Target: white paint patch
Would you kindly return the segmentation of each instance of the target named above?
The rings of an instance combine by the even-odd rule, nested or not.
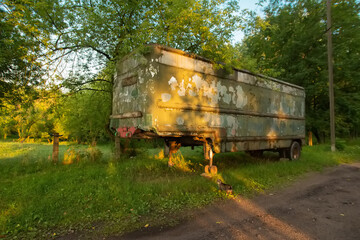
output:
[[[303,117],[305,114],[305,105],[303,101],[301,104],[301,116]]]
[[[219,115],[217,114],[209,113],[205,113],[204,116],[203,120],[206,122],[209,127],[217,127],[221,126],[221,120]]]
[[[228,126],[227,126],[229,131],[228,134],[228,136],[232,136],[232,137],[236,136],[236,128],[237,130],[236,118],[233,116],[227,116],[227,122]]]
[[[197,93],[190,89],[189,91],[189,95],[194,97],[197,96]]]
[[[192,81],[194,82],[197,89],[198,92],[203,85],[203,79],[199,76],[196,74],[192,77]]]
[[[158,72],[156,68],[151,64],[150,63],[149,69],[148,69],[152,77],[154,77],[157,73]]]
[[[176,91],[175,90],[178,85],[178,83],[175,77],[173,75],[168,82],[168,83],[170,86],[172,91]]]
[[[208,112],[204,113],[204,115],[203,120],[208,123],[211,119],[211,117],[210,113],[206,113]]]
[[[155,93],[154,80],[153,79],[149,79],[146,83],[146,88],[150,90],[149,91],[153,94]]]
[[[177,90],[177,94],[181,97],[188,95],[193,97],[200,96],[200,98],[205,97],[209,99],[208,104],[212,105],[216,105],[218,103],[219,93],[218,95],[218,90],[215,85],[215,81],[212,81],[210,85],[206,80],[202,79],[198,74],[194,74],[193,76],[189,78],[187,83],[183,78],[181,82],[174,77],[171,77],[168,83],[170,86],[172,91]],[[226,89],[225,87],[225,91],[226,93]],[[231,100],[231,95],[230,98]]]
[[[161,94],[162,102],[168,102],[171,98],[171,94],[167,93],[163,93]]]
[[[185,94],[186,90],[184,86],[185,84],[184,83],[184,79],[183,79],[179,87],[178,94],[180,96],[185,96]]]
[[[229,88],[229,91],[232,97],[231,98],[232,103],[235,104],[236,104],[236,95],[235,90],[231,85]]]
[[[178,125],[183,125],[184,123],[184,119],[181,117],[177,117],[176,121]]]
[[[227,87],[222,85],[220,81],[218,81],[217,84],[217,88],[219,92],[219,96],[218,94],[219,99],[222,99],[222,101],[228,104],[230,103],[231,99],[231,95],[229,94],[228,93]]]
[[[145,79],[141,76],[143,76],[143,70],[141,69],[139,70],[138,71],[138,76],[139,82],[140,84],[144,83]]]
[[[242,88],[239,84],[236,88],[237,99],[236,103],[236,107],[239,108],[243,108],[247,103],[247,97],[242,89]]]

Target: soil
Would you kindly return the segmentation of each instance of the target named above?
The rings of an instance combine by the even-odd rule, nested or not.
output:
[[[233,199],[219,202],[212,205],[193,214],[191,218],[174,227],[162,228],[155,228],[149,227],[121,236],[113,236],[106,239],[226,239],[343,239],[360,239],[360,163],[355,163],[328,169],[322,173],[316,173],[310,174],[290,186],[280,190],[263,194],[250,199],[239,196]]]

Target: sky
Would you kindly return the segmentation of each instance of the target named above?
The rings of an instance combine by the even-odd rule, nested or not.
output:
[[[242,10],[246,9],[254,11],[258,14],[261,15],[261,7],[256,5],[256,2],[257,4],[258,0],[238,0],[238,3],[240,7],[240,10]],[[240,30],[238,31],[236,31],[234,35],[233,43],[237,42],[241,42],[244,36],[244,33]]]

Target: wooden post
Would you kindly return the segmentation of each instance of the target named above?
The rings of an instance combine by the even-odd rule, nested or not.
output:
[[[60,137],[59,133],[54,133],[53,147],[52,160],[54,164],[57,164],[58,163],[59,147],[59,137]]]
[[[120,136],[116,135],[115,138],[115,159],[118,160],[120,159],[121,155],[121,149],[120,140]]]
[[[312,133],[310,130],[309,132],[308,145],[311,146],[313,146],[312,137]]]
[[[333,52],[332,45],[332,32],[331,11],[331,0],[327,0],[327,21],[328,43],[328,63],[329,85],[329,91],[330,113],[330,126],[331,148],[332,153],[336,150],[335,145],[335,118],[334,97],[333,76],[333,63],[332,50]]]

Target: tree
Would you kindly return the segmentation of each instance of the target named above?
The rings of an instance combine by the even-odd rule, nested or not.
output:
[[[67,1],[47,0],[32,1],[26,0],[15,1],[11,0],[6,0],[1,3],[0,9],[3,18],[1,22],[1,46],[3,51],[0,66],[2,96],[10,99],[6,100],[8,109],[1,112],[10,111],[29,94],[41,83],[43,88],[48,88],[50,78],[42,73],[56,72],[56,82],[61,82],[60,86],[70,90],[70,97],[66,98],[69,103],[64,103],[65,125],[55,123],[55,126],[67,127],[69,134],[84,139],[86,134],[93,137],[100,133],[93,127],[105,129],[95,122],[90,124],[87,118],[101,119],[95,113],[91,98],[100,100],[111,99],[114,70],[115,62],[133,50],[142,48],[149,43],[155,42],[202,55],[215,61],[229,62],[231,54],[231,39],[233,31],[239,27],[240,16],[236,13],[238,4],[233,0],[186,0],[182,1],[168,0],[71,0]],[[25,116],[32,116],[22,107],[22,111],[13,111],[18,113],[18,122],[23,120],[23,126],[27,126],[27,132],[31,127],[31,121]],[[106,110],[100,111],[107,120],[111,110],[111,101],[106,100],[99,103]],[[36,97],[30,97],[32,103],[26,109],[33,109],[36,104]],[[73,66],[61,74],[60,69],[67,64]],[[71,114],[75,114],[78,118],[72,118]],[[78,104],[85,107],[76,108]],[[82,128],[82,133],[77,132]]]
[[[162,0],[134,0],[88,1],[65,1],[60,9],[65,20],[56,19],[61,22],[55,25],[68,26],[61,29],[56,35],[51,46],[56,60],[64,57],[70,61],[77,63],[77,67],[65,77],[64,86],[74,91],[89,90],[95,90],[98,94],[102,95],[104,91],[92,87],[99,83],[107,84],[110,100],[112,97],[112,87],[115,62],[133,50],[144,48],[146,44],[154,42],[205,56],[216,61],[229,62],[231,53],[231,42],[232,33],[239,25],[240,17],[235,14],[237,6],[234,0],[188,0],[184,1]],[[75,60],[79,55],[83,60]],[[111,109],[111,101],[108,109]]]
[[[44,7],[41,2],[36,2],[24,0],[20,1],[5,0],[0,3],[0,15],[1,19],[0,24],[0,107],[2,107],[2,102],[6,92],[8,97],[16,93],[16,89],[20,87],[26,87],[39,85],[43,81],[42,77],[45,71],[42,63],[46,57],[46,48],[49,42],[51,32],[42,19],[38,14]]]
[[[237,6],[236,1],[222,0],[188,0],[184,1],[162,0],[116,0],[106,1],[102,0],[92,1],[66,1],[61,8],[65,19],[58,24],[69,26],[58,32],[53,51],[64,51],[64,56],[77,51],[90,58],[94,58],[94,52],[97,56],[96,61],[115,60],[144,45],[153,42],[200,54],[226,61],[222,56],[222,49],[228,47],[234,30],[238,27],[240,18],[234,14]]]
[[[97,89],[98,91],[83,90],[63,97],[58,110],[59,118],[55,125],[57,125],[55,129],[67,138],[75,140],[80,143],[90,143],[95,146],[98,140],[108,140],[107,129],[107,124],[111,109],[109,107],[111,103],[110,93],[109,95],[106,91],[102,91],[110,86],[97,83],[90,86],[93,89]]]
[[[326,40],[326,5],[324,1],[317,1],[308,0],[304,1],[271,1],[265,8],[265,17],[261,18],[257,16],[253,17],[247,26],[247,37],[244,41],[244,48],[249,58],[256,60],[259,71],[264,74],[280,78],[305,87],[307,97],[306,98],[307,128],[313,131],[318,141],[323,141],[329,130],[328,111],[328,92]],[[359,5],[355,0],[347,1],[333,1],[333,34],[334,56],[335,61],[334,72],[336,115],[337,132],[342,136],[357,135],[356,131],[359,127],[358,117],[360,113],[358,106],[355,102],[359,99],[359,71],[360,28]]]
[[[11,94],[15,94],[19,97],[15,99],[10,96],[8,97],[6,93],[3,103],[3,108],[0,109],[0,113],[1,117],[0,122],[0,136],[5,138],[9,135],[17,135],[21,141],[27,138],[33,138],[45,140],[51,139],[49,133],[52,133],[54,129],[54,122],[56,118],[56,100],[59,96],[59,92],[38,88],[20,87],[13,90]]]

